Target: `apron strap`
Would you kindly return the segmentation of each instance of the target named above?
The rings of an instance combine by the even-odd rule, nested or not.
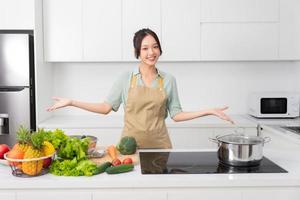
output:
[[[137,75],[132,75],[130,83],[130,87],[132,88],[136,86],[137,79]],[[159,77],[157,81],[158,81],[158,83],[157,87],[161,90],[163,90],[164,83],[163,78]]]
[[[130,87],[132,88],[136,86],[137,76],[136,75],[132,75],[130,83]]]
[[[163,78],[159,77],[158,82],[158,87],[162,92],[164,84]]]

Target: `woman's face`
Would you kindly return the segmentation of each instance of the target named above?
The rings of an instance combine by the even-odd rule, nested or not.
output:
[[[140,54],[140,59],[142,63],[147,65],[151,66],[155,65],[160,55],[160,50],[158,45],[156,41],[153,36],[149,35],[148,35],[142,40]]]

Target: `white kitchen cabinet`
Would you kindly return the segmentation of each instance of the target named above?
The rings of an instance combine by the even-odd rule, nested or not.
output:
[[[280,44],[280,49],[279,53],[280,59],[287,60],[299,60],[300,58],[300,16],[299,12],[300,8],[300,1],[298,0],[283,0],[285,1],[280,1],[280,40],[279,38]]]
[[[241,194],[240,192],[236,190],[232,190],[228,189],[229,190],[216,189],[212,189],[208,188],[206,189],[202,189],[192,190],[188,189],[184,191],[172,191],[168,192],[168,200],[200,200],[198,199],[205,200],[217,200],[224,199],[237,200],[241,200]]]
[[[161,39],[163,52],[161,60],[172,61],[193,61],[200,60],[200,0],[189,0],[188,3],[184,0],[162,0],[161,16],[162,24],[162,35]]]
[[[40,199],[47,200],[88,200],[92,200],[92,193],[88,192],[64,191],[59,192],[57,191],[40,191],[34,190],[36,191],[30,191],[30,190],[27,192],[17,192],[16,196],[17,196],[16,200],[42,200]]]
[[[225,0],[227,1],[221,0],[201,0],[201,22],[279,22],[279,0]]]
[[[281,200],[285,199],[292,200],[299,200],[300,198],[300,189],[295,187],[296,188],[287,188],[281,187],[283,188],[260,188],[245,190],[242,193],[242,200],[251,200],[255,199],[272,200]]]
[[[122,40],[121,11],[122,0],[112,0],[108,1],[104,0],[82,0],[83,12],[83,53],[83,57],[85,61],[114,61],[122,59]]]
[[[274,60],[278,59],[278,47],[279,49],[278,41],[279,37],[278,30],[278,23],[205,23],[201,25],[201,59],[204,60]]]
[[[119,199],[126,200],[155,200],[167,200],[167,194],[166,192],[146,190],[127,190],[123,191],[121,190],[117,190],[119,191],[103,192],[94,192],[93,195],[93,200],[104,200],[102,199],[109,200],[121,200]]]
[[[0,199],[5,200],[15,200],[16,198],[16,197],[15,193],[11,192],[0,192]]]
[[[35,0],[0,0],[0,29],[34,29],[34,4]]]
[[[143,28],[149,28],[153,30],[158,36],[161,40],[161,0],[127,0],[123,1],[122,8],[122,28],[123,32],[122,36],[122,53],[124,61],[131,61],[135,60],[133,42],[134,33],[139,30]]]
[[[82,36],[82,0],[43,0],[44,30],[44,52],[45,60],[54,62],[57,61],[82,61],[83,57],[82,51],[83,45]]]

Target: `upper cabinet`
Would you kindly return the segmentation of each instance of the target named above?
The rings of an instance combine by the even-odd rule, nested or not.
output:
[[[170,0],[123,0],[44,0],[44,27],[45,61],[81,61],[85,62],[128,61],[135,61],[133,43],[134,32],[143,28],[149,28],[155,31],[158,35],[162,44],[163,53],[161,59],[163,61],[221,61],[260,60],[300,60],[300,54],[300,16],[299,12],[300,4],[297,0],[209,0]]]
[[[83,44],[82,37],[82,0],[44,0],[43,3],[44,27],[44,55],[46,61],[60,62],[75,61],[82,61],[83,58],[82,53]]]
[[[139,30],[143,28],[149,28],[156,32],[159,38],[161,38],[161,0],[124,0],[122,6],[122,21],[123,39],[122,44],[123,56],[123,60],[127,61],[131,61],[135,60],[133,42],[134,33]]]
[[[280,45],[280,49],[279,56],[280,54],[280,59],[285,60],[299,60],[300,58],[300,16],[299,12],[300,8],[300,1],[298,0],[284,0],[280,2],[280,40],[279,38]]]
[[[201,60],[209,61],[222,60],[278,60],[279,44],[279,0],[205,0],[201,0],[201,40],[200,44],[201,48]]]
[[[121,52],[121,0],[111,0],[109,1],[101,0],[44,0],[44,30],[45,60],[54,62],[59,61],[67,62],[80,61],[108,61],[121,60],[122,55]]]
[[[226,24],[212,23],[206,23],[201,26],[202,30],[201,35],[201,59],[209,61],[218,60],[276,60],[278,57],[278,24],[270,23],[271,24],[252,23],[248,24],[230,23]]]
[[[83,38],[83,59],[86,61],[109,61],[120,60],[122,59],[121,36],[122,31],[121,24],[121,0],[82,0],[83,8],[83,20],[82,24],[83,28],[82,30]]]
[[[162,0],[162,44],[163,53],[161,59],[169,61],[187,61],[200,60],[200,1],[198,0],[188,0],[188,4],[186,0]]]
[[[201,0],[201,22],[278,22],[279,18],[279,0],[219,0]]]
[[[0,29],[34,29],[34,1],[36,0],[0,0]]]

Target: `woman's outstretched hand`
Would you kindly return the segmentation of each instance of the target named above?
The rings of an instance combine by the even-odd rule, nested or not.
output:
[[[215,108],[211,110],[211,114],[216,116],[224,120],[228,121],[233,124],[234,124],[234,122],[229,116],[224,113],[225,110],[228,109],[228,106],[224,106],[226,107],[219,108]]]
[[[50,112],[57,109],[72,105],[72,100],[70,99],[58,97],[52,97],[52,99],[56,101],[51,107],[47,108],[47,111]]]

